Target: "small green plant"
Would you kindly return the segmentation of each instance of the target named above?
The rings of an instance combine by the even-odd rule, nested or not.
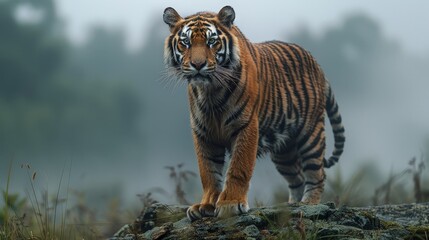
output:
[[[69,209],[67,208],[68,198],[68,190],[66,198],[60,198],[60,189],[63,185],[60,179],[57,192],[51,197],[47,191],[42,191],[41,195],[37,194],[38,190],[37,183],[38,175],[37,171],[33,171],[29,164],[22,164],[21,167],[27,174],[30,186],[30,190],[26,191],[27,196],[23,197],[19,194],[11,194],[9,188],[13,161],[9,168],[6,190],[2,191],[2,197],[4,204],[0,208],[0,239],[30,239],[58,240],[67,239],[98,239],[102,238],[97,229],[92,227],[97,221],[85,222],[76,222],[76,218],[75,210],[82,206],[76,205]]]
[[[21,215],[21,217],[17,217],[22,212],[21,210],[25,208],[27,203],[25,199],[20,197],[19,194],[10,194],[9,191],[10,182],[12,170],[13,160],[11,160],[9,165],[6,186],[6,190],[2,192],[2,197],[4,204],[4,206],[0,208],[0,239],[16,239],[22,236],[24,226],[24,222],[25,214]],[[10,216],[12,212],[15,216]]]

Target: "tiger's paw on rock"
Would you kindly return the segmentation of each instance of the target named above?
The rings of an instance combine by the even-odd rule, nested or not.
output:
[[[249,207],[247,203],[248,202],[241,202],[234,200],[231,200],[227,201],[219,201],[216,203],[216,207],[214,215],[218,218],[226,218],[246,213],[249,211]]]
[[[214,205],[210,204],[194,204],[187,209],[187,217],[192,221],[194,221],[200,219],[204,217],[213,217],[215,214],[215,209]]]

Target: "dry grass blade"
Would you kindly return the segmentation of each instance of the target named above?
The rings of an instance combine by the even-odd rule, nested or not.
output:
[[[303,220],[303,215],[302,211],[300,211],[300,215],[296,224],[295,227],[298,231],[300,235],[302,240],[305,240],[306,238],[306,232],[305,223],[304,225],[302,218]]]

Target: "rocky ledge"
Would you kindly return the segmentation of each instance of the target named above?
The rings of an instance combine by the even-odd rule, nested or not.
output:
[[[186,217],[186,206],[155,204],[144,210],[134,223],[126,225],[117,232],[110,240],[159,239],[352,239],[429,239],[429,203],[413,204],[391,205],[359,208],[355,207],[344,207],[336,208],[332,202],[318,205],[285,204],[269,207],[253,208],[246,214],[226,219],[204,218],[191,223]]]

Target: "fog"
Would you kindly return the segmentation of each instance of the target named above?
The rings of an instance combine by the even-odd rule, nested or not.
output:
[[[286,4],[280,1],[266,1],[250,4],[245,1],[202,2],[168,1],[159,2],[121,1],[47,0],[40,4],[24,1],[24,8],[9,1],[0,2],[0,29],[10,37],[0,41],[0,149],[0,188],[5,189],[9,163],[13,164],[10,187],[15,192],[24,192],[30,188],[26,168],[20,169],[22,163],[31,165],[30,173],[37,172],[38,187],[55,193],[62,178],[62,190],[73,189],[84,192],[91,201],[99,206],[116,197],[129,204],[137,203],[136,194],[160,187],[171,193],[174,188],[165,167],[185,163],[184,168],[198,172],[191,135],[185,85],[181,84],[167,86],[163,81],[163,42],[168,33],[167,27],[162,21],[162,10],[168,6],[174,7],[184,16],[203,10],[217,11],[226,4],[232,5],[236,12],[236,24],[251,41],[261,41],[275,39],[297,43],[312,52],[324,70],[336,94],[346,131],[345,151],[339,163],[327,172],[328,178],[339,169],[347,177],[366,164],[370,164],[377,173],[373,177],[379,181],[390,173],[403,170],[413,156],[419,156],[429,150],[429,112],[426,106],[429,102],[427,70],[429,66],[429,17],[427,13],[429,3],[414,4],[397,1],[364,1],[354,2],[336,1]],[[287,192],[285,183],[268,158],[258,159],[249,197],[253,205],[255,199],[271,203],[274,189],[282,186]],[[188,187],[190,201],[196,201],[201,193],[199,179],[194,178]],[[333,147],[331,130],[327,127],[328,155]],[[161,201],[174,203],[174,198],[161,196]],[[366,190],[373,191],[374,185]]]

